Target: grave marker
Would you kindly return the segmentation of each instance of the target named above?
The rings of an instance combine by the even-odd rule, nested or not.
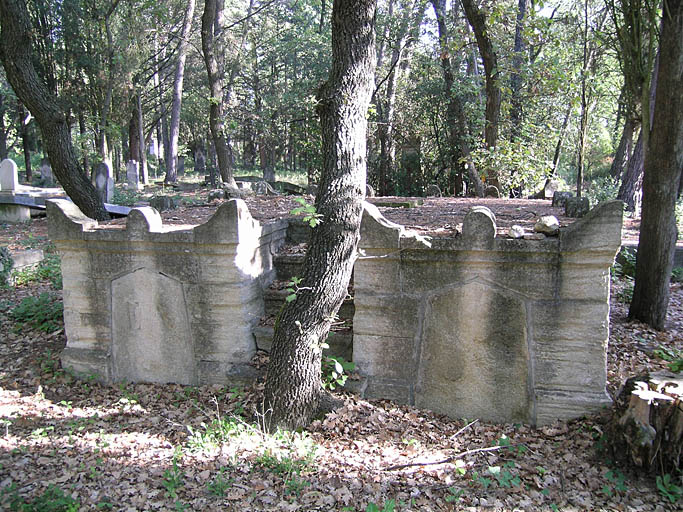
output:
[[[4,192],[13,192],[19,188],[18,172],[16,164],[12,159],[4,159],[0,164],[0,190]]]

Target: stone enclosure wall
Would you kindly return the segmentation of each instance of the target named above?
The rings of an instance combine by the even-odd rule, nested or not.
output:
[[[608,335],[609,268],[621,243],[622,202],[602,203],[582,219],[561,230],[559,237],[542,240],[518,240],[496,237],[495,216],[486,208],[474,208],[465,218],[461,235],[427,242],[384,219],[374,205],[366,205],[360,243],[363,252],[354,269],[355,311],[353,322],[353,359],[362,378],[358,391],[368,398],[387,398],[458,417],[543,424],[588,413],[610,403],[606,390],[606,355]],[[273,279],[273,256],[285,241],[286,220],[262,226],[252,219],[242,200],[225,202],[206,224],[187,229],[165,227],[153,208],[133,208],[124,229],[101,229],[69,202],[57,200],[48,205],[50,236],[62,255],[67,346],[62,356],[62,363],[80,372],[99,374],[105,381],[177,382],[187,384],[223,383],[252,377],[248,364],[255,350],[254,327],[263,313],[263,290]]]
[[[249,362],[257,349],[252,332],[263,312],[262,288],[273,279],[272,256],[284,242],[287,223],[282,221],[262,226],[252,218],[243,202],[233,201],[223,204],[206,224],[191,228],[163,227],[159,214],[151,207],[132,209],[124,229],[98,229],[97,222],[84,216],[76,206],[65,200],[53,200],[48,203],[49,233],[62,258],[64,312],[67,346],[62,355],[62,364],[79,372],[98,375],[107,382],[125,381],[173,382],[191,385],[228,382],[253,376]]]

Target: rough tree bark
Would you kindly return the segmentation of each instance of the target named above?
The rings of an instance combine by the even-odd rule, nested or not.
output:
[[[677,235],[675,216],[675,207],[683,166],[683,79],[683,0],[664,0],[656,96],[650,140],[646,150],[643,186],[643,205],[633,298],[630,306],[629,317],[638,319],[659,330],[664,328],[669,299],[669,284]]]
[[[38,76],[32,61],[31,27],[25,2],[17,0],[0,0],[0,59],[3,63],[8,80],[16,94],[31,112],[39,126],[44,146],[50,160],[54,174],[68,195],[85,215],[100,221],[109,218],[104,206],[94,187],[80,167],[73,146],[70,132],[64,112],[60,110],[57,100]]]
[[[486,96],[485,121],[485,144],[488,149],[495,148],[497,144],[501,103],[501,91],[499,81],[499,72],[497,58],[486,24],[486,17],[473,0],[462,0],[462,4],[469,22],[474,32],[478,48],[484,64]],[[501,188],[497,169],[491,168],[488,171],[488,183],[500,189]]]
[[[175,183],[177,180],[177,163],[178,143],[180,123],[180,117],[185,64],[190,31],[195,7],[195,0],[188,0],[184,16],[184,20],[177,52],[178,52],[176,69],[173,89],[171,113],[169,143],[167,159],[167,170],[164,183]]]
[[[305,270],[296,300],[285,305],[278,318],[272,348],[265,391],[265,421],[270,429],[281,427],[293,429],[306,425],[319,409],[323,395],[320,376],[321,360],[321,343],[325,341],[333,318],[344,299],[356,256],[366,183],[366,147],[367,111],[372,93],[375,64],[375,0],[334,0],[332,12],[332,66],[328,80],[318,91],[318,113],[320,117],[323,143],[323,168],[315,206],[323,221],[313,230],[304,265]]]

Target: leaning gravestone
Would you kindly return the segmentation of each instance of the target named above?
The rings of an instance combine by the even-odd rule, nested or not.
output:
[[[172,197],[168,196],[155,196],[150,199],[150,206],[154,208],[159,212],[176,209],[177,207],[176,201]]]
[[[95,186],[99,196],[103,202],[110,203],[113,201],[114,187],[114,182],[112,177],[110,176],[111,172],[109,166],[106,162],[101,162],[96,166],[95,173]]]
[[[54,179],[50,162],[48,158],[42,158],[40,166],[40,172],[43,184],[43,186],[49,187],[54,184]]]
[[[440,188],[436,185],[435,184],[431,184],[426,187],[425,191],[425,195],[428,197],[442,197],[442,193]]]
[[[10,159],[4,159],[0,164],[0,190],[4,192],[16,191],[19,188],[18,171],[16,163]]]
[[[127,180],[127,186],[129,190],[134,190],[136,191],[140,189],[139,178],[139,167],[138,162],[134,160],[130,160],[127,164],[126,176]]]

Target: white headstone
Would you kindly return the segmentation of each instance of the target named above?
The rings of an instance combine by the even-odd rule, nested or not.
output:
[[[127,169],[126,173],[128,188],[134,190],[138,190],[139,186],[139,167],[138,162],[134,160],[130,160],[127,164]]]
[[[0,164],[0,189],[4,192],[17,190],[19,188],[18,171],[16,163],[10,159],[4,159]]]

